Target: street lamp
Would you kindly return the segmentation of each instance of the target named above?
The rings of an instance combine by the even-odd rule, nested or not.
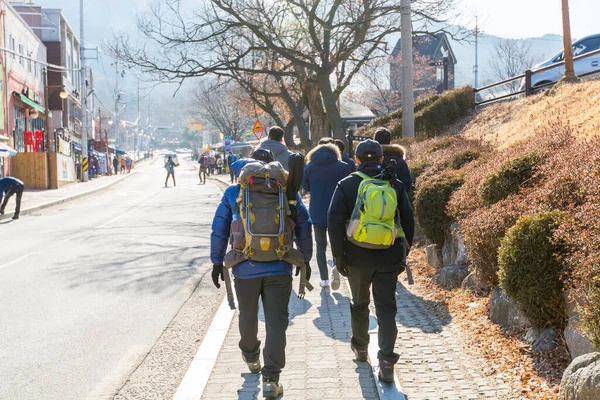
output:
[[[39,116],[39,112],[35,109],[33,110],[29,113],[29,114],[32,119],[37,119]]]
[[[59,94],[59,97],[64,100],[68,98],[69,94],[63,89]]]
[[[110,125],[113,125],[114,123],[113,119],[112,118],[111,116],[108,121],[109,126]]]

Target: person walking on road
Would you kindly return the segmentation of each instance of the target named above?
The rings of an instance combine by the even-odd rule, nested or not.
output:
[[[234,183],[235,177],[234,173],[231,167],[237,160],[237,156],[235,154],[231,153],[230,152],[227,158],[227,164],[229,169],[229,173],[231,182],[232,185]]]
[[[260,262],[247,259],[232,267],[232,271],[235,278],[234,284],[239,304],[239,329],[241,338],[238,344],[243,358],[252,374],[262,372],[264,398],[274,398],[279,396],[284,392],[280,380],[280,375],[286,363],[286,331],[289,324],[288,306],[292,290],[292,264],[282,260]],[[231,235],[236,232],[232,223],[241,219],[240,206],[237,200],[241,189],[240,183],[227,187],[218,207],[212,224],[211,245],[211,260],[213,264],[212,280],[216,287],[220,287],[219,279],[223,280],[223,265]],[[310,218],[299,194],[296,194],[297,210],[293,218],[295,224],[294,233],[296,245],[306,263],[312,258],[312,239]],[[266,328],[266,338],[263,351],[264,366],[261,368],[260,354],[261,342],[257,339],[258,325],[259,300],[262,301]],[[244,159],[233,164],[234,173],[237,177],[243,167],[258,162],[251,159]],[[258,151],[255,156],[262,160],[273,155],[265,151]],[[307,280],[311,268],[307,264]]]
[[[320,287],[328,287],[330,283],[326,255],[327,245],[327,212],[337,183],[351,173],[350,166],[341,161],[340,149],[334,144],[330,143],[317,146],[306,155],[307,164],[304,169],[302,186],[306,192],[310,192],[310,205],[309,209],[313,227],[316,244],[316,255],[321,279]],[[335,266],[332,272],[331,287],[335,290],[339,289],[340,281],[339,274]]]
[[[395,144],[391,144],[392,134],[390,130],[384,127],[381,127],[376,130],[374,139],[381,144],[383,150],[384,162],[385,164],[389,164],[391,160],[396,160],[396,178],[402,182],[407,193],[410,191],[413,183],[409,168],[405,160],[406,150],[402,146]]]
[[[209,161],[208,157],[204,154],[202,154],[199,159],[199,166],[200,166],[199,171],[199,175],[200,183],[205,185],[208,172],[209,165]]]
[[[288,164],[290,156],[293,154],[283,143],[284,131],[280,126],[274,126],[269,128],[268,139],[260,143],[255,149],[262,149],[269,150],[273,153],[275,161],[279,161],[286,171],[289,171],[289,167]]]
[[[214,175],[216,170],[216,159],[214,155],[210,155],[209,160],[209,175]]]
[[[121,157],[120,161],[121,171],[120,169],[121,174],[124,174],[126,170],[126,162],[125,157]]]
[[[118,173],[119,165],[119,161],[117,156],[115,155],[113,159],[113,163],[114,173],[116,176]]]
[[[352,337],[350,346],[358,361],[364,362],[368,360],[370,288],[372,284],[378,326],[378,342],[379,380],[387,382],[394,381],[394,366],[400,357],[394,350],[397,335],[396,316],[396,284],[414,237],[414,220],[413,211],[403,184],[397,179],[392,166],[386,168],[383,164],[383,151],[380,143],[369,139],[359,144],[356,149],[357,171],[337,184],[328,213],[328,225],[331,248],[340,274],[348,277],[352,296],[351,314]]]
[[[217,156],[216,164],[217,168],[217,174],[221,175],[223,172],[223,159],[219,156]]]
[[[173,169],[178,165],[173,161],[172,156],[169,156],[167,161],[165,164],[165,168],[167,171],[167,176],[165,182],[165,187],[169,186],[168,185],[168,181],[169,177],[172,177],[173,181],[173,185],[176,186],[175,174],[175,170]]]
[[[11,197],[16,194],[16,204],[15,211],[13,215],[12,219],[15,220],[19,219],[22,197],[24,189],[24,185],[23,182],[16,178],[12,177],[6,177],[4,178],[0,178],[0,215],[3,215],[5,213],[5,209],[8,202]]]

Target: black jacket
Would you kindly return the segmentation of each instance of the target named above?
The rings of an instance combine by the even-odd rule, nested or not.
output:
[[[333,257],[345,256],[348,263],[354,266],[370,266],[375,265],[384,266],[401,264],[404,260],[403,240],[396,240],[393,246],[387,249],[381,250],[366,249],[355,245],[347,240],[346,231],[346,226],[349,221],[356,202],[358,189],[362,180],[360,176],[352,174],[337,184],[328,212],[328,230]],[[398,211],[402,227],[409,245],[412,245],[414,234],[414,219],[413,210],[402,182],[397,179],[395,185],[398,201]],[[370,162],[359,165],[357,170],[365,173],[370,176],[374,176],[381,172],[381,164],[377,162]]]
[[[396,160],[397,165],[396,168],[396,178],[402,182],[404,186],[406,192],[408,193],[413,184],[411,176],[409,167],[404,159],[405,155],[405,149],[399,145],[382,145],[384,158],[384,163],[388,164],[392,159]]]

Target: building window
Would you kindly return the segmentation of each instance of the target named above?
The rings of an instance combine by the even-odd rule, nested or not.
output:
[[[15,39],[11,34],[10,39],[10,49],[12,52],[12,58],[13,60],[16,59],[16,53],[15,55],[16,49],[16,43]]]
[[[19,44],[19,64],[24,67],[25,66],[24,61],[24,46],[21,44]]]
[[[29,73],[33,72],[32,69],[32,60],[31,60],[33,55],[32,52],[27,52],[27,58],[28,56],[27,63],[27,69]]]
[[[26,122],[25,113],[24,109],[20,108],[21,107],[14,106],[14,111],[15,123],[13,133],[15,146],[15,150],[19,152],[25,152],[24,139],[24,133],[26,129]]]

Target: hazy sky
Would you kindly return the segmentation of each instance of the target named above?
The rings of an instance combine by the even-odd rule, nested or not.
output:
[[[460,0],[467,14],[478,14],[481,22],[481,29],[490,34],[503,37],[517,38],[530,37],[538,37],[548,33],[562,34],[561,0]],[[573,38],[580,38],[595,33],[600,33],[600,25],[597,20],[600,15],[600,0],[570,0],[571,21]]]

